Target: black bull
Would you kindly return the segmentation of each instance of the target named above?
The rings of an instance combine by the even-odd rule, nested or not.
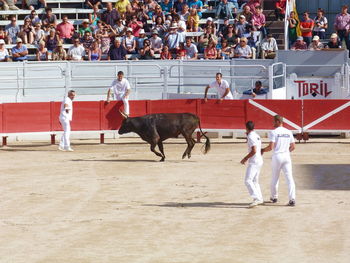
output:
[[[162,157],[160,161],[164,161],[165,157],[163,145],[163,141],[169,138],[177,138],[180,134],[185,138],[188,146],[182,156],[183,160],[186,156],[191,157],[191,152],[196,142],[192,137],[192,135],[196,128],[199,127],[202,134],[206,139],[204,153],[207,153],[210,149],[210,140],[202,131],[200,125],[200,121],[198,116],[190,113],[160,113],[158,114],[152,114],[139,117],[128,117],[123,115],[124,119],[118,132],[119,134],[123,134],[131,132],[137,133],[142,139],[150,144],[150,148],[157,156]],[[160,151],[160,153],[155,150],[157,144]]]

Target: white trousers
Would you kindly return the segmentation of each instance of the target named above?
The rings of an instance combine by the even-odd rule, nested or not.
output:
[[[116,94],[115,96],[116,100],[122,100],[124,105],[124,113],[128,115],[130,114],[129,103],[129,99],[124,97],[124,94]]]
[[[71,128],[69,119],[61,118],[59,119],[64,131],[64,132],[61,138],[60,143],[60,147],[66,149],[70,148],[70,136]]]
[[[260,171],[262,166],[262,162],[261,164],[249,164],[248,162],[248,166],[246,171],[245,180],[245,184],[251,197],[254,199],[257,199],[263,201],[263,199],[259,183],[259,179]]]
[[[281,170],[282,170],[285,176],[286,181],[288,188],[289,201],[290,200],[295,200],[295,184],[292,173],[292,165],[290,155],[289,153],[277,153],[272,156],[272,170],[271,191],[271,197],[274,198],[278,198],[278,194],[279,178]]]

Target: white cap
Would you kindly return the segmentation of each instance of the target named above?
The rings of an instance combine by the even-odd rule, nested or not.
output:
[[[243,19],[247,18],[243,15],[238,16],[241,18],[245,18]]]
[[[0,44],[5,44],[5,41],[2,39],[0,39]]]
[[[145,30],[143,29],[142,28],[139,32],[139,34],[145,34]]]
[[[21,42],[23,42],[21,38],[17,38],[16,41],[16,43]]]
[[[320,39],[319,36],[315,35],[312,40],[315,41],[315,40],[319,40]]]
[[[338,38],[338,35],[335,33],[331,34],[331,37],[329,38]]]
[[[169,28],[177,28],[178,27],[177,23],[173,23],[171,27]]]
[[[132,31],[133,33],[132,28],[128,27],[130,28],[127,28],[126,32],[130,31],[131,33]]]
[[[81,22],[84,23],[90,23],[89,20],[90,19],[85,19]]]
[[[207,20],[208,21],[213,21],[213,18],[212,17],[208,17]]]

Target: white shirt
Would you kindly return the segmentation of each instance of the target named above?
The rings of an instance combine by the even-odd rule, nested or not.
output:
[[[85,50],[83,46],[81,45],[77,46],[79,47],[71,46],[68,51],[68,55],[72,57],[72,60],[82,60],[82,57],[85,56]]]
[[[283,127],[279,127],[269,133],[269,138],[270,142],[274,142],[275,144],[274,150],[274,154],[281,153],[290,153],[289,148],[290,148],[290,144],[295,142],[292,132],[287,129]]]
[[[186,54],[187,58],[193,58],[195,55],[195,53],[198,53],[198,48],[197,50],[196,44],[195,46],[192,42],[189,48],[187,45],[187,43],[184,47],[186,51]]]
[[[131,87],[128,80],[124,78],[120,81],[117,79],[114,80],[111,85],[110,90],[113,91],[115,98],[118,95],[123,95],[127,92],[126,91],[131,89]]]
[[[162,39],[160,37],[154,38],[153,37],[149,39],[151,44],[151,47],[152,49],[157,48],[157,49],[162,48]]]
[[[9,57],[9,54],[7,49],[6,48],[2,51],[0,51],[0,60],[3,60],[7,57]]]
[[[249,159],[248,163],[251,164],[262,164],[263,162],[263,160],[261,154],[261,139],[259,135],[254,131],[251,131],[247,136],[248,153],[249,152],[250,152],[252,147],[254,146],[256,147],[256,151],[255,155],[250,158]]]
[[[225,80],[222,79],[221,82],[220,86],[217,81],[212,82],[209,86],[211,87],[209,88],[216,88],[218,92],[219,96],[219,98],[222,98],[222,97],[225,93],[227,88],[229,88],[229,83]],[[233,96],[230,90],[229,92],[224,98],[225,99],[233,99]]]
[[[278,50],[278,46],[276,40],[273,38],[269,39],[271,40],[264,40],[261,47],[263,49],[261,50],[267,51],[267,50],[271,51],[275,51],[274,52]]]
[[[73,104],[72,100],[68,97],[67,97],[62,101],[61,105],[60,114],[60,119],[69,119],[67,120],[72,121],[73,111]],[[65,108],[65,104],[69,105]],[[68,108],[68,114],[66,111]]]

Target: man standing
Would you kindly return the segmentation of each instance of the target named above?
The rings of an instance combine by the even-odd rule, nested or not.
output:
[[[241,160],[241,164],[245,164],[248,160],[248,166],[246,171],[245,180],[245,184],[247,187],[250,195],[253,199],[253,202],[248,207],[254,207],[260,204],[264,203],[259,183],[259,178],[260,172],[263,162],[261,154],[261,141],[260,137],[254,130],[254,124],[251,120],[246,123],[246,129],[248,149],[249,153]]]
[[[116,100],[122,100],[124,105],[124,113],[128,116],[130,112],[129,108],[129,104],[128,99],[129,101],[129,95],[131,91],[131,87],[128,80],[124,78],[123,79],[124,75],[123,71],[119,71],[117,75],[117,79],[116,79],[112,82],[111,86],[108,90],[107,97],[107,103],[111,102],[110,101],[110,96],[112,91]]]
[[[341,13],[336,16],[334,24],[334,27],[336,31],[341,43],[344,39],[345,40],[347,48],[348,49],[350,49],[350,42],[348,32],[350,28],[350,15],[348,12],[348,7],[347,5],[343,5],[342,8]]]
[[[294,138],[292,132],[287,129],[283,127],[283,117],[275,114],[274,119],[274,125],[275,129],[269,133],[269,138],[270,142],[269,145],[261,150],[261,153],[267,152],[273,150],[272,161],[272,171],[271,192],[271,196],[270,200],[275,204],[278,200],[278,189],[279,177],[281,169],[285,175],[286,181],[288,186],[289,200],[288,206],[295,206],[295,185],[292,173],[292,166],[290,154],[295,148],[295,143]]]
[[[73,150],[70,146],[70,130],[71,132],[70,122],[72,121],[73,111],[73,100],[75,96],[75,91],[71,89],[68,93],[68,95],[64,100],[61,105],[59,120],[63,128],[64,132],[61,138],[60,144],[58,149],[62,151],[68,151],[72,152]]]
[[[225,80],[222,79],[222,73],[217,73],[216,76],[216,80],[206,87],[204,99],[206,103],[207,101],[207,93],[210,88],[216,88],[218,92],[218,97],[220,101],[224,100],[225,99],[232,100],[233,98],[233,96],[230,90],[229,83]]]

